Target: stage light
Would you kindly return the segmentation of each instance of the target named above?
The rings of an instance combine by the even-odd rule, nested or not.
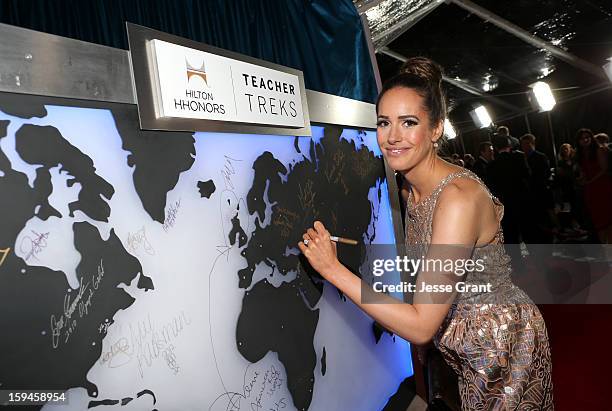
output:
[[[612,80],[612,57],[607,58],[607,62],[603,67],[606,74],[610,80],[611,82]]]
[[[551,111],[555,105],[556,101],[548,84],[539,80],[538,82],[534,83],[529,86],[531,88],[530,97],[530,101],[535,109],[537,109],[541,112]]]
[[[444,124],[444,134],[449,140],[454,139],[457,135],[457,134],[452,124],[449,119],[445,119]]]
[[[493,122],[487,110],[484,106],[480,105],[470,112],[470,115],[476,126],[480,128],[485,128],[490,127]]]

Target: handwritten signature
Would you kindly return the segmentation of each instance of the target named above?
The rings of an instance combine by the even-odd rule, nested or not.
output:
[[[21,242],[20,248],[22,252],[26,253],[25,260],[27,261],[32,258],[37,261],[36,255],[42,252],[43,249],[47,247],[47,240],[49,236],[50,232],[44,233],[39,233],[33,230],[31,230],[33,237],[27,236],[24,237]]]
[[[144,226],[141,229],[134,233],[128,233],[127,243],[127,247],[130,252],[136,253],[138,249],[142,246],[145,252],[150,255],[155,255],[155,251],[151,244],[147,238]]]
[[[0,266],[2,266],[6,258],[10,252],[11,248],[0,249]]]
[[[175,225],[175,224],[178,213],[179,208],[180,208],[181,201],[179,198],[179,200],[170,205],[167,211],[167,215],[165,220],[163,226],[164,231],[169,232],[167,231]]]
[[[233,221],[237,216],[240,224],[246,221],[247,231],[250,226],[250,219],[248,215],[246,202],[243,198],[238,196],[235,191],[235,185],[233,179],[237,173],[237,169],[236,162],[242,162],[243,160],[233,158],[224,154],[224,163],[220,172],[223,178],[225,184],[225,188],[219,197],[220,216],[222,223],[221,232],[224,243],[216,246],[217,252],[222,255],[229,255],[229,251],[235,246],[229,240],[229,235],[235,227]]]
[[[235,187],[232,181],[232,178],[236,173],[233,162],[239,162],[243,160],[241,160],[232,158],[226,155],[224,155],[225,160],[223,168],[221,172],[225,182],[226,189],[234,191]]]
[[[315,205],[315,201],[316,193],[314,190],[314,182],[309,179],[303,187],[302,184],[298,184],[298,190],[299,188],[298,197],[299,201],[302,205],[304,209],[312,209]]]
[[[103,353],[99,360],[102,365],[108,363],[108,368],[117,368],[128,363],[131,359],[130,348],[127,338],[119,338],[111,347],[109,351]]]
[[[276,226],[280,228],[280,232],[281,238],[285,239],[289,237],[299,218],[298,214],[290,210],[283,207],[278,207],[272,221],[272,225]]]
[[[332,158],[332,162],[328,165],[324,171],[324,174],[328,182],[338,185],[342,187],[345,194],[349,193],[348,187],[344,179],[345,175],[344,169],[345,159],[345,154],[341,152],[336,152]],[[359,167],[355,167],[356,171],[360,166],[361,168],[361,163],[359,163]]]
[[[60,339],[63,334],[63,342],[67,344],[70,338],[77,328],[78,324],[78,320],[87,316],[92,305],[92,300],[96,290],[97,291],[104,276],[103,260],[101,259],[97,268],[97,272],[90,277],[90,281],[85,282],[85,275],[80,279],[78,292],[76,297],[71,301],[71,293],[67,293],[64,297],[63,312],[57,318],[53,313],[50,317],[50,321],[52,341],[52,345],[55,350],[60,344]]]
[[[175,374],[179,374],[180,368],[173,343],[191,322],[185,312],[182,311],[160,327],[155,325],[149,314],[145,319],[129,325],[130,333],[129,337],[122,337],[118,339],[111,345],[110,349],[102,353],[99,363],[110,368],[117,368],[129,363],[132,359],[136,360],[139,374],[143,379],[145,369],[151,367],[156,359],[162,358],[170,370]]]
[[[277,411],[289,407],[289,402],[285,397],[275,398],[282,388],[284,380],[280,371],[273,364],[269,368],[264,371],[254,371],[247,383],[247,375],[249,371],[249,367],[245,370],[243,387],[242,392],[227,392],[220,395],[208,409],[212,410],[218,402],[223,409],[231,411],[239,411],[246,402],[249,411],[256,411],[260,410],[271,411]]]

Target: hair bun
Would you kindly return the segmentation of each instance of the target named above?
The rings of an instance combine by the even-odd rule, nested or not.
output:
[[[377,114],[379,110],[379,105],[382,98],[389,90],[396,88],[405,88],[414,90],[422,97],[423,101],[422,105],[428,113],[430,125],[434,128],[446,119],[447,107],[445,91],[442,82],[443,76],[441,67],[435,62],[425,57],[411,57],[405,62],[398,73],[385,81],[377,99],[376,106]]]
[[[440,85],[442,81],[443,73],[441,66],[426,57],[412,57],[407,59],[400,69],[398,73],[412,75],[419,78],[424,81],[433,85]]]

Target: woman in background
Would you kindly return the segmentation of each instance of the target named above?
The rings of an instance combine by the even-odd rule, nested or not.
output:
[[[608,155],[608,149],[600,145],[595,139],[593,133],[590,129],[583,128],[578,130],[576,138],[577,142],[576,159],[581,171],[581,177],[578,182],[582,186],[585,205],[591,221],[601,243],[608,244],[612,243],[612,190],[612,177],[609,172]]]
[[[510,260],[503,248],[503,236],[500,224],[504,207],[472,172],[445,161],[438,156],[446,110],[445,98],[442,88],[442,72],[438,65],[426,58],[412,58],[407,61],[400,72],[385,83],[377,102],[377,137],[382,152],[390,166],[402,174],[409,188],[406,216],[406,242],[409,247],[425,248],[426,259],[484,260],[484,272],[472,271],[460,278],[454,272],[440,271],[419,272],[416,286],[418,291],[424,283],[447,285],[463,281],[467,284],[491,284],[491,292],[464,292],[443,296],[438,294],[416,293],[413,304],[364,304],[362,300],[362,281],[338,261],[335,246],[323,224],[318,222],[305,233],[299,247],[310,263],[319,273],[383,326],[410,342],[421,346],[432,339],[459,377],[459,389],[464,410],[484,409],[489,410],[508,409],[553,410],[550,352],[547,333],[542,316],[532,301],[510,281]]]

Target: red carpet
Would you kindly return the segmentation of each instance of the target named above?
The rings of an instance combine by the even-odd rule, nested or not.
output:
[[[612,376],[612,354],[610,350],[612,339],[612,305],[541,305],[540,309],[547,325],[551,346],[553,369],[555,411],[596,410],[609,410],[612,393],[609,380]]]

